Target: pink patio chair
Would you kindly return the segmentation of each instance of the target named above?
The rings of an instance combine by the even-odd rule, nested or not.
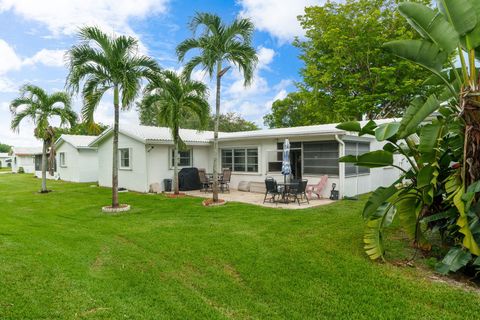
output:
[[[326,175],[325,175],[321,177],[319,181],[316,185],[310,184],[311,185],[307,185],[306,192],[308,196],[309,199],[312,199],[312,194],[315,194],[319,200],[320,199],[322,198],[322,193],[327,184],[328,180],[328,176]]]

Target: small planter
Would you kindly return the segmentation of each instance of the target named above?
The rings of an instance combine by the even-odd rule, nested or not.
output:
[[[112,214],[117,214],[129,211],[131,209],[130,205],[126,204],[120,204],[119,207],[106,206],[102,207],[102,211],[103,213]]]
[[[211,199],[206,199],[202,201],[202,205],[206,207],[213,207],[225,205],[227,203],[226,201],[222,199],[218,199],[218,201],[216,202],[212,201],[214,200],[210,198]]]

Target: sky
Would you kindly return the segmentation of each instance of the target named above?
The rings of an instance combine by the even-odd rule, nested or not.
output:
[[[295,37],[303,38],[303,31],[297,20],[297,16],[303,14],[305,6],[323,4],[323,0],[137,0],[0,0],[0,142],[16,146],[37,146],[41,143],[33,137],[33,123],[29,121],[22,123],[19,132],[13,132],[10,128],[11,115],[9,109],[10,101],[19,95],[18,89],[25,83],[37,85],[51,92],[64,90],[67,71],[64,60],[64,52],[77,42],[76,33],[79,27],[87,25],[97,25],[110,34],[127,34],[139,38],[141,51],[156,59],[163,68],[177,70],[182,68],[175,55],[175,48],[178,43],[193,35],[187,24],[196,12],[211,12],[220,15],[224,21],[230,22],[237,17],[249,17],[256,26],[253,41],[259,60],[253,83],[245,89],[241,74],[232,69],[222,80],[222,99],[221,112],[235,112],[263,127],[263,116],[270,111],[273,101],[284,98],[290,92],[295,90],[294,82],[300,80],[299,72],[302,64],[298,57],[300,51],[291,44]],[[110,92],[104,97],[95,114],[95,121],[110,125],[113,118],[112,96]],[[121,113],[120,124],[124,126],[138,124],[138,113],[133,109]],[[197,69],[192,77],[207,83],[211,89],[209,100],[212,107],[215,94],[213,84],[207,76]],[[74,110],[79,112],[82,105],[81,97],[74,97]]]

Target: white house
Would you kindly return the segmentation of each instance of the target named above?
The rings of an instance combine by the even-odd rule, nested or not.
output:
[[[42,152],[42,147],[14,147],[12,157],[13,158],[12,163],[12,172],[17,173],[22,167],[25,173],[35,173],[35,155]]]
[[[56,154],[57,174],[58,178],[62,180],[76,182],[94,182],[98,180],[98,168],[97,147],[91,147],[88,145],[98,137],[96,136],[70,135],[62,134],[55,144]]]
[[[387,185],[399,177],[399,170],[392,167],[371,169],[358,167],[349,164],[339,163],[338,158],[344,155],[358,154],[383,148],[383,143],[379,143],[372,137],[359,137],[355,134],[335,128],[336,124],[321,125],[229,133],[219,133],[220,162],[218,168],[228,168],[232,170],[231,186],[234,190],[241,181],[262,183],[269,175],[281,181],[281,157],[284,139],[289,138],[291,148],[290,157],[293,177],[306,179],[312,184],[317,183],[322,175],[328,175],[329,179],[328,187],[324,191],[324,196],[328,196],[333,182],[341,196],[351,196],[372,191],[382,185]],[[150,184],[159,182],[162,186],[162,180],[173,178],[173,158],[171,133],[168,128],[141,126],[121,126],[119,137],[119,187],[141,192],[148,192]],[[211,173],[213,166],[213,132],[207,131],[201,132],[183,129],[179,132],[190,150],[181,153],[179,167],[191,167],[204,168]],[[112,130],[110,127],[89,145],[98,148],[99,172],[98,182],[102,186],[111,186],[112,150]],[[403,165],[399,156],[395,160],[397,165]],[[377,123],[395,120],[381,120]]]
[[[150,184],[157,183],[162,184],[163,180],[173,178],[173,155],[171,134],[169,128],[163,128],[144,126],[129,126],[120,128],[119,141],[119,187],[141,192],[148,192]],[[210,168],[212,159],[211,155],[212,151],[211,143],[213,132],[198,132],[194,130],[181,129],[180,134],[190,151],[180,153],[180,167]],[[112,153],[113,131],[110,127],[102,133],[99,137],[90,143],[90,147],[98,147],[98,185],[112,187]]]
[[[7,153],[0,153],[0,168],[3,168],[12,166],[12,156],[11,156]]]

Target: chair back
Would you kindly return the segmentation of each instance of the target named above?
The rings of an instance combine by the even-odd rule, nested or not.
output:
[[[299,181],[299,185],[298,190],[300,193],[304,193],[306,190],[306,186],[307,188],[308,180],[306,179],[302,179],[304,180]]]
[[[222,181],[225,182],[230,182],[231,174],[231,170],[227,168],[228,169],[223,169],[223,174]]]
[[[272,178],[266,178],[265,181],[266,191],[268,192],[272,192],[276,191],[277,187],[276,181]]]
[[[322,190],[324,189],[328,182],[328,177],[327,175],[323,175],[320,179],[319,183],[317,184],[316,188],[321,191]]]
[[[199,169],[198,172],[201,184],[202,183],[207,183],[208,181],[206,174],[206,173],[205,169]]]

